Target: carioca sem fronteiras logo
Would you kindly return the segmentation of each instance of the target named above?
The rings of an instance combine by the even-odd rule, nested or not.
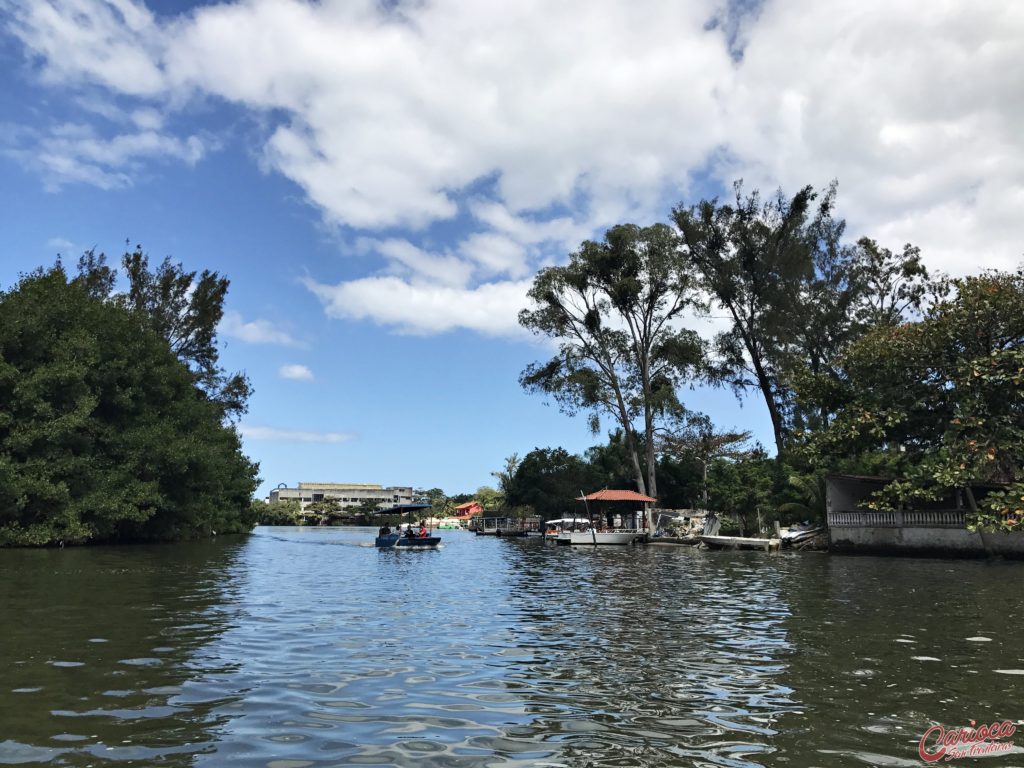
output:
[[[927,729],[919,742],[918,749],[920,758],[929,763],[960,758],[981,757],[1000,754],[1009,751],[1013,746],[1013,742],[1006,740],[1016,732],[1016,726],[1009,720],[976,726],[976,720],[969,720],[971,726],[947,730],[940,725],[934,725]]]

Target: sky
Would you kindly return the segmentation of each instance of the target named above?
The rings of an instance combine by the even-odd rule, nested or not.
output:
[[[9,288],[21,273],[95,247],[116,262],[128,246],[141,245],[154,262],[168,256],[190,270],[214,269],[232,281],[220,333],[225,367],[247,372],[256,391],[239,426],[247,453],[260,464],[261,490],[302,481],[381,483],[468,492],[489,484],[507,456],[554,445],[577,453],[604,438],[517,385],[521,369],[551,352],[516,324],[532,276],[615,224],[666,222],[673,206],[728,193],[735,179],[765,191],[839,182],[838,210],[852,239],[867,234],[887,247],[920,246],[928,268],[956,275],[1020,265],[1024,172],[1024,3],[917,0],[605,0],[497,3],[462,0],[253,0],[213,3],[122,0],[0,0],[0,287]],[[759,399],[696,386],[683,399],[725,428],[741,427],[771,445],[770,423]],[[710,337],[715,321],[692,321]]]

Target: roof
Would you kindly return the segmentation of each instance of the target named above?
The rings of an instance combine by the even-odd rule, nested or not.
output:
[[[473,506],[481,506],[479,502],[475,501],[471,501],[455,506],[455,509],[467,509]]]
[[[579,497],[576,500],[597,501],[624,502],[656,502],[656,499],[630,490],[624,490],[604,489],[585,496]]]

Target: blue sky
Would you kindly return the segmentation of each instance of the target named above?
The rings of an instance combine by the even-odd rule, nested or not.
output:
[[[193,269],[214,268],[232,281],[222,333],[225,365],[248,372],[256,391],[241,426],[247,450],[261,465],[262,489],[303,480],[370,482],[473,491],[512,453],[555,444],[577,452],[596,442],[584,423],[519,390],[518,373],[547,350],[519,330],[515,320],[531,276],[614,223],[665,221],[673,204],[723,192],[736,177],[765,190],[840,181],[839,209],[854,236],[869,234],[891,248],[917,243],[931,268],[957,273],[1021,263],[1019,212],[1024,199],[1022,120],[1024,9],[1016,4],[837,2],[620,2],[488,4],[455,0],[428,2],[253,0],[212,5],[126,0],[0,0],[0,209],[6,237],[0,248],[0,285],[10,286],[21,272],[94,246],[116,259],[127,241]],[[770,425],[757,398],[741,404],[728,392],[697,389],[685,398],[724,427],[745,427],[770,445]],[[694,321],[703,334],[713,334],[714,322]]]

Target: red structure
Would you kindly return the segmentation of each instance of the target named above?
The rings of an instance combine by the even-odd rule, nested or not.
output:
[[[657,499],[629,490],[617,490],[605,489],[587,495],[582,497],[578,497],[577,500],[582,501],[633,502],[654,503]]]
[[[478,501],[471,501],[455,507],[455,517],[457,518],[466,520],[483,512],[483,507]]]

